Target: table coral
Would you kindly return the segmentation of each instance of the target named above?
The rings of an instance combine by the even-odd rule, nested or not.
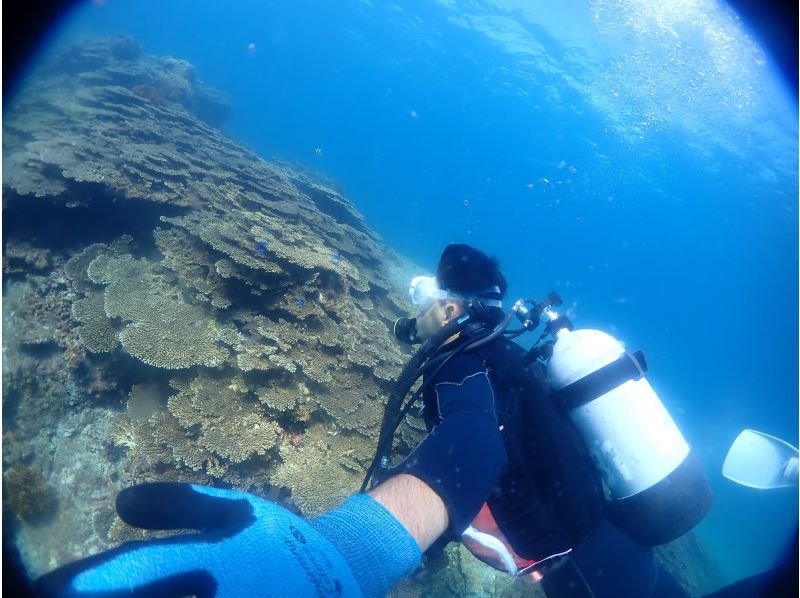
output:
[[[106,314],[104,308],[104,297],[102,293],[90,293],[85,297],[75,301],[72,308],[73,317],[81,323],[77,328],[81,341],[88,350],[94,353],[106,353],[114,351],[119,344],[117,328],[114,323]]]
[[[199,428],[198,442],[210,452],[233,463],[241,462],[255,455],[264,455],[276,444],[278,425],[264,416],[260,403],[256,401],[245,401],[241,398],[250,392],[243,379],[239,377],[218,379],[201,374],[187,386],[180,387],[179,392],[168,400],[168,408],[185,430]]]
[[[311,393],[307,386],[301,382],[289,385],[281,384],[274,382],[268,385],[261,386],[256,389],[258,400],[271,409],[279,413],[288,412],[290,413],[296,409],[298,405],[309,402]]]
[[[294,500],[304,515],[311,516],[320,514],[338,504],[348,495],[358,490],[363,474],[362,469],[368,461],[372,447],[362,439],[341,435],[332,436],[321,426],[315,426],[302,436],[298,443],[286,438],[280,445],[280,454],[282,462],[270,477],[272,485],[288,487]]]
[[[221,276],[217,272],[214,266],[215,256],[202,244],[195,238],[178,229],[174,228],[167,230],[156,228],[153,233],[156,245],[163,256],[161,264],[177,276],[180,286],[196,290],[195,298],[199,301],[205,301],[210,302],[212,306],[218,309],[227,309],[232,303],[228,291]]]
[[[118,317],[129,323],[119,332],[119,339],[129,353],[147,364],[166,369],[185,369],[196,365],[217,366],[228,357],[229,351],[219,344],[224,338],[225,328],[203,309],[185,302],[177,289],[146,260],[136,260],[130,255],[115,257],[101,255],[91,262],[88,269],[90,279],[97,283],[108,285],[105,292],[105,312],[110,317]]]

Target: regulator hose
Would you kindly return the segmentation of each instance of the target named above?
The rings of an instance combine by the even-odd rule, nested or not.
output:
[[[365,492],[375,470],[384,458],[388,458],[391,452],[391,444],[396,429],[421,394],[421,387],[403,408],[403,400],[419,377],[428,370],[435,368],[433,376],[456,354],[474,350],[487,344],[504,334],[516,312],[513,307],[507,313],[504,318],[491,332],[444,355],[434,363],[425,363],[434,352],[451,336],[465,329],[473,318],[469,313],[445,326],[432,338],[427,341],[412,357],[403,369],[390,394],[385,408],[375,455],[368,469],[361,487],[361,492]]]
[[[403,400],[415,382],[423,372],[422,366],[446,339],[460,331],[471,318],[467,316],[455,320],[442,328],[436,335],[424,343],[422,347],[413,355],[400,374],[388,398],[382,421],[375,455],[368,469],[361,487],[361,492],[365,491],[376,468],[391,449],[391,444]]]

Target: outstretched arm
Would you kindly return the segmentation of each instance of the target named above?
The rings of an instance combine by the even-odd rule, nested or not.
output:
[[[384,597],[396,581],[414,572],[421,560],[416,541],[387,509],[375,499],[361,493],[350,497],[342,505],[308,522],[270,502],[242,492],[181,483],[161,482],[135,486],[122,491],[116,500],[119,516],[130,525],[152,529],[195,529],[199,532],[123,544],[115,549],[65,565],[37,580],[37,595],[76,598],[103,598],[164,596],[177,597],[192,595],[202,598],[237,598],[243,596],[345,596]]]
[[[495,413],[494,394],[488,372],[480,360],[466,356],[454,360],[442,375],[445,380],[434,385],[435,407],[440,419],[421,443],[399,464],[387,473],[391,476],[384,484],[402,476],[406,482],[396,480],[383,497],[372,495],[395,516],[424,551],[440,536],[446,541],[457,540],[473,520],[495,487],[507,464],[507,455]]]

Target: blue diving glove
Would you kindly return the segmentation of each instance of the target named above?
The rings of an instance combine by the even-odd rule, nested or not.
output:
[[[190,484],[161,482],[138,485],[121,491],[115,504],[120,517],[131,526],[152,529],[197,529],[197,533],[126,543],[115,549],[71,563],[37,579],[36,588],[42,595],[79,597],[164,596],[230,597],[237,596],[384,596],[395,582],[417,569],[421,556],[416,542],[384,507],[366,494],[351,495],[341,506],[309,522],[266,500],[245,493]]]

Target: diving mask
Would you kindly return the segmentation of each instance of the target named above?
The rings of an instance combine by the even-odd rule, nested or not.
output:
[[[435,278],[428,276],[416,276],[411,280],[409,290],[409,300],[418,310],[420,314],[426,312],[437,299],[446,299],[449,294],[445,291],[440,289]]]
[[[502,300],[489,297],[493,295],[501,297],[500,287],[493,285],[469,294],[449,292],[440,288],[435,277],[425,276],[416,276],[411,281],[409,289],[409,298],[420,314],[426,312],[436,300],[453,299],[468,302],[478,300],[486,306],[502,308]]]
[[[490,286],[478,292],[466,295],[458,294],[440,289],[436,277],[424,276],[416,276],[411,280],[409,288],[409,300],[417,309],[420,316],[428,311],[436,300],[443,300],[447,299],[463,301],[472,305],[474,301],[482,309],[486,307],[502,308],[502,300],[486,297],[491,295],[501,296],[500,288],[496,285]],[[402,317],[395,321],[393,329],[394,335],[404,343],[413,344],[422,342],[417,336],[416,324],[418,318],[408,318]]]

